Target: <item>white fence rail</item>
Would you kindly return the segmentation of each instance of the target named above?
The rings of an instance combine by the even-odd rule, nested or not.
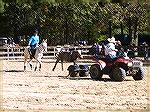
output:
[[[23,58],[24,52],[25,47],[23,46],[19,47],[21,46],[12,46],[6,45],[4,46],[0,46],[0,59],[9,59],[7,60],[12,59]],[[58,49],[59,47],[60,49],[60,46],[48,46],[47,52],[43,54],[43,58],[55,58],[56,54],[59,52]],[[81,54],[83,55],[87,55],[88,51],[89,53],[89,48],[91,48],[91,46],[71,46],[67,47],[65,46],[61,46],[61,47],[71,49],[81,50]]]

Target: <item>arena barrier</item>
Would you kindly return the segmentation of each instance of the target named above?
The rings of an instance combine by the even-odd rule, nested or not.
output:
[[[54,59],[55,59],[56,56],[59,52],[61,48],[68,50],[73,50],[73,49],[77,50],[81,50],[81,55],[86,56],[84,57],[88,56],[89,48],[90,50],[91,46],[74,46],[67,45],[63,46],[48,46],[47,51],[46,53],[43,53],[43,58],[49,59],[47,58]],[[0,59],[8,59],[6,60],[12,59],[25,58],[23,57],[24,53],[24,50],[26,46],[17,46],[3,45],[5,46],[0,46]]]

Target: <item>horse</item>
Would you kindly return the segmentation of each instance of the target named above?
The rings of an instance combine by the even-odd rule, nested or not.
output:
[[[26,47],[24,51],[24,72],[26,70],[27,60],[29,56],[30,58],[28,62],[30,65],[32,71],[32,64],[30,63],[33,58],[37,61],[36,62],[35,71],[36,71],[38,63],[39,63],[39,72],[41,69],[41,58],[43,57],[43,53],[44,51],[47,52],[47,38],[45,41],[44,39],[40,45],[36,47],[36,49],[34,57],[31,57],[29,51],[29,46]]]
[[[58,62],[61,61],[62,69],[63,72],[63,61],[68,62],[73,62],[75,66],[77,58],[81,58],[79,59],[83,58],[81,56],[81,51],[80,50],[66,51],[61,50],[57,55],[56,57],[56,61],[54,66],[52,70],[53,72],[54,70],[55,69]]]

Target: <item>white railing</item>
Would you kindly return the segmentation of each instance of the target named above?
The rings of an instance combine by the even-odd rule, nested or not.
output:
[[[20,46],[22,47],[18,46],[14,46],[6,45],[5,46],[1,46],[0,49],[0,58],[1,58],[5,59],[4,58],[9,60],[10,59],[23,58],[24,48],[26,47]],[[43,54],[43,58],[55,58],[56,54],[58,53],[61,48],[61,47],[67,49],[67,48],[70,49],[81,50],[81,54],[83,55],[87,55],[88,51],[89,53],[89,48],[92,46],[48,46],[47,51],[47,52]]]

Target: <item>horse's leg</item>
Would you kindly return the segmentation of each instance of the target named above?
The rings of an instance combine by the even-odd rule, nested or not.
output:
[[[62,69],[63,72],[63,61],[61,61]]]
[[[28,58],[24,57],[24,71],[26,71],[27,59]]]
[[[33,59],[30,59],[28,63],[29,63],[31,69],[32,71],[32,67],[31,60]]]
[[[39,63],[39,71],[41,71],[41,60]]]
[[[73,64],[76,65],[76,61],[73,61]]]
[[[35,70],[36,72],[37,68],[38,62],[39,64],[39,72],[41,69],[41,60],[40,59],[36,59],[36,63]]]
[[[39,71],[41,71],[41,59],[38,59],[39,67]]]
[[[32,64],[30,63],[32,59],[29,60],[29,62],[27,62],[28,57],[24,57],[24,72],[26,69],[27,63],[31,64],[30,65],[32,71]]]
[[[38,58],[39,66],[39,71],[41,71],[41,67],[42,59],[43,54]]]
[[[55,70],[57,63],[60,61],[58,59],[57,59],[53,68],[52,71],[54,71],[54,68]]]
[[[38,70],[37,69],[38,61],[36,58],[36,65],[34,71]]]

